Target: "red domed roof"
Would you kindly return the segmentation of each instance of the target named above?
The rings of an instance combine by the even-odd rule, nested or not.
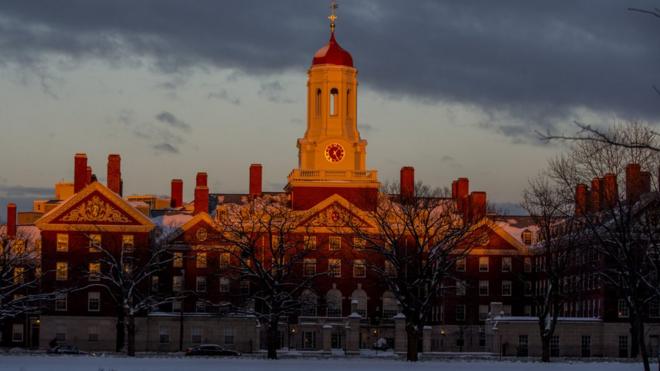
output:
[[[342,48],[335,40],[334,32],[332,32],[328,44],[323,47],[316,52],[313,59],[312,66],[316,65],[329,64],[353,67],[353,60],[351,54]]]

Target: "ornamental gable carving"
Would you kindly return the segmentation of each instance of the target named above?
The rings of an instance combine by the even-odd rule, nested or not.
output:
[[[79,203],[59,218],[59,222],[67,223],[86,224],[129,224],[135,222],[117,207],[98,194],[93,194]]]
[[[325,208],[312,216],[308,219],[303,224],[310,227],[345,227],[350,225],[364,227],[368,227],[369,224],[339,204],[334,202],[333,204]]]

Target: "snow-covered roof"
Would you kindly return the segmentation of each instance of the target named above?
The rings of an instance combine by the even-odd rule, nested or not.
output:
[[[534,224],[532,218],[528,216],[492,216],[491,218],[495,224],[522,244],[526,245],[522,239],[522,233],[526,230],[530,231],[535,237],[538,230],[538,226]]]
[[[19,238],[26,239],[29,243],[33,243],[33,242],[41,239],[40,230],[36,226],[32,225],[17,225],[17,237]],[[6,235],[6,225],[0,225],[0,236]]]

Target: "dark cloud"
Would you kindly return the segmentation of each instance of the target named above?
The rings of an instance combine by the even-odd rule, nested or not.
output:
[[[278,81],[273,81],[269,82],[265,82],[261,83],[259,88],[258,95],[266,99],[271,102],[276,103],[293,103],[294,100],[285,96],[285,89],[283,85]]]
[[[163,152],[175,154],[178,154],[179,152],[178,148],[173,145],[169,143],[160,143],[153,145],[153,149],[154,149],[159,152]]]
[[[174,114],[164,111],[156,115],[156,119],[160,122],[164,123],[168,125],[173,128],[188,132],[192,130],[191,126],[178,118]]]
[[[224,89],[220,89],[219,91],[209,93],[208,96],[209,99],[216,99],[220,100],[225,101],[234,105],[240,105],[240,99],[237,97],[230,95],[228,91]]]
[[[626,7],[654,8],[658,0],[544,1],[513,0],[437,1],[366,0],[341,3],[337,35],[342,46],[351,51],[360,73],[361,83],[391,97],[411,97],[427,103],[452,102],[467,104],[487,113],[494,113],[493,124],[503,136],[523,137],[538,129],[552,128],[559,122],[569,121],[583,108],[621,117],[657,121],[660,117],[660,104],[651,87],[659,83],[660,49],[657,42],[660,24],[656,18],[626,11]],[[234,76],[258,74],[276,75],[287,70],[306,71],[313,53],[328,39],[326,3],[296,0],[258,2],[201,0],[189,3],[175,0],[141,1],[119,0],[111,1],[91,0],[67,2],[66,6],[51,0],[35,1],[4,1],[0,5],[0,64],[39,65],[47,55],[63,55],[72,60],[94,58],[116,63],[136,63],[149,56],[161,71],[177,74],[184,70],[214,66],[238,70]]]

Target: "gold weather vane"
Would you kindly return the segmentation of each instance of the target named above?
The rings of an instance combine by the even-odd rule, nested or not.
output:
[[[327,17],[330,21],[330,25],[331,31],[333,34],[335,30],[335,22],[337,18],[336,14],[336,10],[338,7],[338,3],[337,5],[336,0],[332,0],[330,8],[331,8],[331,15]]]

